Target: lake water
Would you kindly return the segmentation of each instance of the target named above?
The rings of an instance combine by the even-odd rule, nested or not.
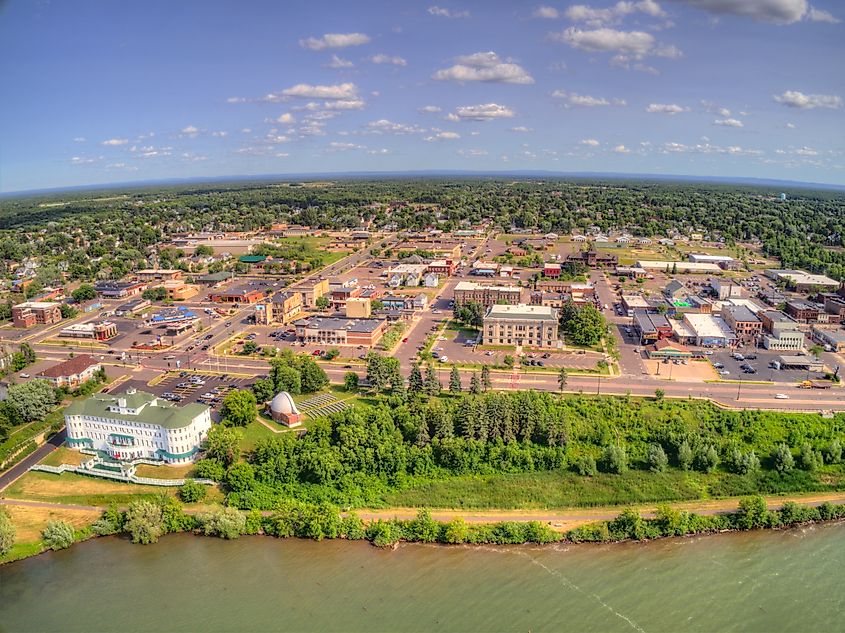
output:
[[[0,631],[281,631],[648,631],[755,631],[845,631],[845,523],[786,531],[719,535],[636,544],[523,547],[455,547],[407,545],[385,552],[364,543],[336,541],[313,542],[248,536],[235,541],[173,534],[150,546],[138,546],[118,538],[97,539],[61,551],[0,567]]]

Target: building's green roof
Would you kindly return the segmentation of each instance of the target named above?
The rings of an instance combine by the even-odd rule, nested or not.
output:
[[[243,255],[239,257],[239,261],[243,263],[248,263],[252,264],[256,263],[260,263],[266,260],[267,256],[257,255]]]
[[[180,406],[158,399],[150,393],[140,391],[128,392],[121,394],[96,394],[84,400],[77,401],[68,406],[64,415],[80,415],[90,417],[99,417],[128,422],[156,425],[170,429],[187,427],[194,419],[209,407],[195,403]],[[139,410],[138,414],[131,414],[109,411],[109,406],[116,406],[121,399],[125,399],[125,408]]]

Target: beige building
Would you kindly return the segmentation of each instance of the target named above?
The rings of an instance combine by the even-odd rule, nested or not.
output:
[[[300,293],[302,300],[302,304],[305,309],[312,309],[316,307],[316,301],[329,293],[329,283],[327,279],[320,279],[302,282],[292,287],[291,290]]]
[[[371,316],[371,302],[370,298],[359,297],[348,299],[346,303],[346,316],[349,318],[367,318]]]
[[[255,304],[255,320],[256,324],[272,324],[276,323],[287,324],[296,318],[302,310],[302,298],[299,292],[287,291],[274,294],[267,302]]]
[[[521,288],[513,285],[485,285],[467,281],[459,281],[454,290],[454,301],[457,306],[464,305],[470,302],[478,302],[487,308],[500,303],[514,305],[520,303],[521,293]]]
[[[557,310],[549,306],[517,304],[518,305],[493,305],[488,309],[483,322],[482,343],[486,345],[520,345],[530,347],[542,347],[547,348],[557,346],[558,342],[558,314]]]

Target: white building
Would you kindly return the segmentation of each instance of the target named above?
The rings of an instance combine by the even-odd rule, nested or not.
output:
[[[159,460],[168,463],[185,463],[194,460],[211,426],[210,407],[194,403],[181,406],[159,399],[152,394],[129,388],[122,394],[109,394],[101,393],[73,403],[65,411],[65,420],[67,428],[67,442],[70,447],[87,448],[104,452],[115,459],[126,461],[141,458]]]
[[[516,305],[502,305],[498,304],[490,307],[487,311],[483,320],[483,345],[507,345],[535,347],[551,347],[559,345],[558,336],[558,311],[550,306],[520,304]]]

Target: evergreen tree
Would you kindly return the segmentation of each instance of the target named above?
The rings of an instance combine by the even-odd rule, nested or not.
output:
[[[567,382],[568,375],[567,371],[565,367],[561,367],[559,373],[558,378],[558,382],[560,391],[563,391],[566,386]]]
[[[453,393],[460,393],[462,390],[462,386],[460,374],[458,369],[456,365],[453,365],[451,371],[450,376],[449,391]]]
[[[424,390],[426,394],[433,396],[439,395],[442,389],[442,386],[438,377],[436,371],[432,365],[428,365],[426,369],[424,381]]]
[[[477,372],[473,372],[470,383],[469,392],[474,395],[481,394],[481,385],[478,374]]]
[[[481,377],[482,389],[484,392],[488,391],[492,389],[492,384],[489,366],[484,364],[481,371]]]
[[[423,379],[419,364],[420,363],[414,362],[412,366],[408,382],[408,389],[409,393],[416,395],[423,393]]]

